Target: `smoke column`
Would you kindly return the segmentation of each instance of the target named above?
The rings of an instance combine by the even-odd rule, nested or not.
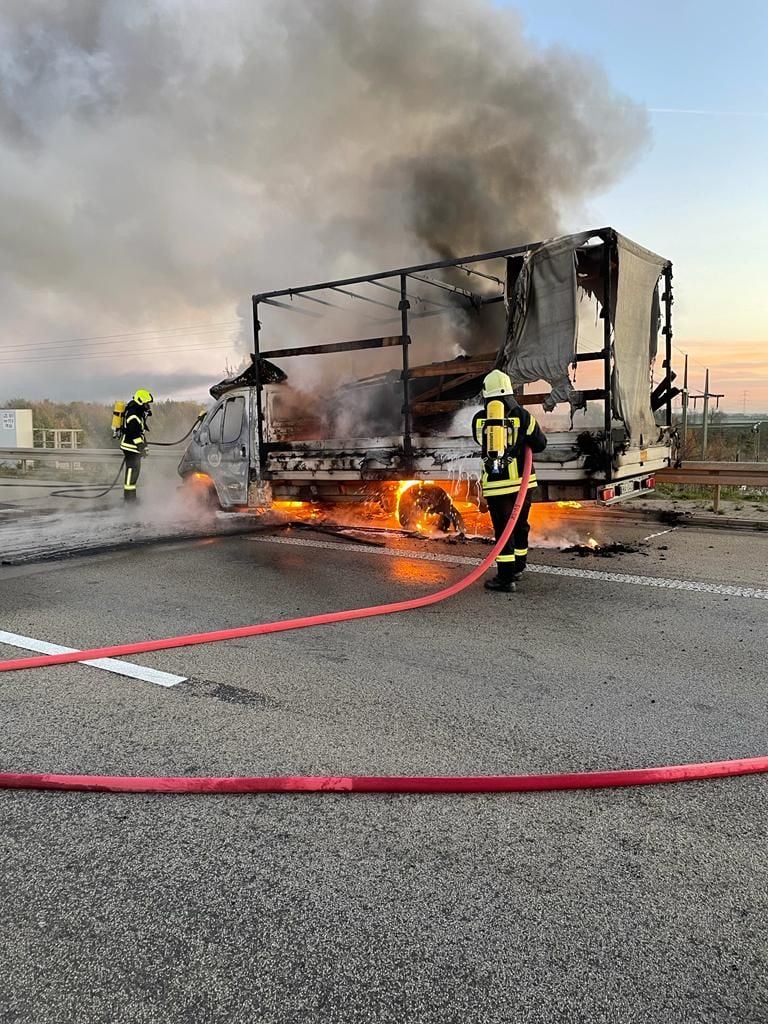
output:
[[[519,16],[486,0],[126,0],[3,0],[0,20],[0,398],[22,393],[55,397],[108,397],[145,369],[152,372],[155,390],[185,389],[215,378],[232,348],[206,352],[206,338],[245,345],[249,328],[232,322],[248,316],[251,292],[552,236],[585,199],[615,183],[648,140],[643,111],[616,94],[598,67],[574,54],[538,48],[527,40]],[[197,334],[195,357],[154,339],[39,347],[52,341],[201,323],[228,323],[221,331]]]

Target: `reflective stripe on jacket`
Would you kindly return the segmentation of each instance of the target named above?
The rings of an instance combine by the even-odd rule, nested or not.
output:
[[[146,449],[146,440],[144,435],[145,427],[145,421],[143,413],[139,411],[135,403],[130,402],[125,410],[123,432],[120,447],[123,451],[129,452],[140,453]]]

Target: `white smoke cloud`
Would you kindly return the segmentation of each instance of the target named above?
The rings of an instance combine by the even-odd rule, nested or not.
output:
[[[220,376],[225,357],[248,344],[251,292],[530,240],[558,233],[562,213],[618,179],[648,138],[645,114],[613,91],[598,67],[576,55],[535,48],[525,37],[518,15],[479,0],[134,0],[3,0],[0,23],[0,396],[103,397],[127,373],[170,380],[191,371]],[[216,336],[219,347],[208,350],[206,336],[190,334],[188,353],[149,336],[121,347],[107,360],[83,357],[100,349],[97,343],[41,348],[43,341],[244,319]]]

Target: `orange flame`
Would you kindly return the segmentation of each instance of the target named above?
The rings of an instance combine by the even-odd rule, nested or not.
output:
[[[398,519],[400,512],[400,505],[403,494],[412,487],[418,485],[420,481],[416,480],[411,480],[409,481],[402,481],[398,483],[396,493],[395,519]]]
[[[319,508],[311,502],[295,500],[277,500],[272,502],[272,509],[279,512],[287,513],[296,518],[304,520],[316,520],[321,518],[321,512]]]

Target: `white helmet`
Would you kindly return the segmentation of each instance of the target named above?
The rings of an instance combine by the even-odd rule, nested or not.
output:
[[[502,371],[495,369],[485,377],[483,384],[483,389],[482,393],[484,398],[507,396],[513,397],[513,387],[510,377]]]

